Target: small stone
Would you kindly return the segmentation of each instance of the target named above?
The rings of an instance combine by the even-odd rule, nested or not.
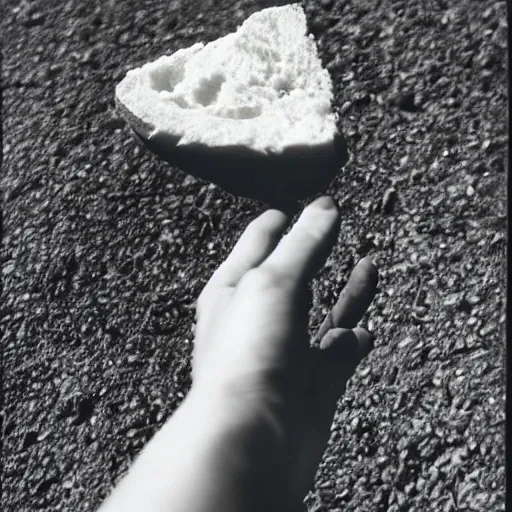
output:
[[[334,483],[330,480],[328,480],[324,482],[319,484],[318,487],[320,489],[329,489],[333,487],[334,485]]]
[[[370,373],[371,369],[368,365],[366,368],[364,368],[359,372],[361,377],[365,377]]]
[[[350,426],[352,430],[356,430],[358,428],[360,420],[359,417],[355,417],[350,423]]]
[[[338,499],[342,499],[346,498],[349,494],[349,493],[348,489],[343,489],[341,492],[336,495],[337,500]]]
[[[353,71],[350,71],[343,75],[344,76],[340,79],[345,82],[349,82],[354,78],[355,74]]]
[[[416,488],[418,492],[421,492],[425,488],[426,480],[420,476],[417,481],[416,484]]]
[[[427,357],[428,357],[429,360],[434,360],[439,359],[442,353],[440,349],[436,347],[433,347],[429,352]]]
[[[474,190],[473,186],[469,185],[466,190],[466,194],[468,197],[472,197],[475,193],[475,188]]]
[[[479,332],[479,336],[484,337],[492,333],[495,329],[495,325],[494,325],[490,323],[486,326],[480,329]]]
[[[442,379],[439,377],[435,377],[432,379],[432,383],[433,383],[435,387],[441,387],[443,383]]]
[[[50,431],[46,431],[39,435],[38,434],[37,440],[38,442],[42,441],[47,438],[50,434]]]
[[[382,199],[382,209],[384,213],[391,213],[396,202],[397,198],[397,193],[395,188],[391,187],[384,192]]]
[[[414,339],[411,337],[407,337],[398,343],[399,348],[404,348],[414,342]]]
[[[461,295],[457,293],[454,293],[447,296],[443,303],[445,307],[452,307],[458,305],[461,301]]]

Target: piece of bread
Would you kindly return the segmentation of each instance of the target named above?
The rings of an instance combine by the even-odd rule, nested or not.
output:
[[[313,36],[308,36],[305,13],[298,4],[265,9],[250,16],[237,31],[207,44],[199,43],[128,72],[116,89],[116,104],[121,114],[146,146],[160,157],[190,174],[213,182],[233,193],[266,201],[272,203],[303,198],[321,191],[346,162],[348,155],[343,137],[337,130],[336,115],[331,111],[332,84],[328,71],[322,68]]]

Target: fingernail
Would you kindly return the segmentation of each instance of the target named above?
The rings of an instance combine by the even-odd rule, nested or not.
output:
[[[334,200],[329,196],[321,196],[311,203],[311,206],[327,210],[337,210],[337,206]]]
[[[375,283],[378,283],[379,277],[379,273],[378,269],[373,260],[370,256],[367,256],[358,262],[358,266],[366,267],[366,268],[365,272],[371,276],[375,281]]]

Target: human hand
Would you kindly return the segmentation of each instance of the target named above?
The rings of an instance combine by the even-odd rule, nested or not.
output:
[[[362,259],[354,270],[337,303],[316,335],[319,347],[311,347],[308,332],[308,316],[311,300],[308,284],[328,256],[337,237],[339,225],[339,215],[333,200],[324,196],[307,207],[289,233],[280,240],[288,222],[286,214],[270,209],[250,224],[228,258],[214,274],[199,297],[193,363],[193,388],[205,396],[218,396],[229,404],[234,428],[247,431],[247,436],[255,436],[255,428],[266,430],[264,440],[252,454],[251,466],[287,490],[284,501],[298,503],[307,494],[327,443],[337,402],[360,360],[367,355],[372,346],[371,334],[357,326],[376,293],[377,271],[369,258]]]
[[[376,291],[377,271],[369,259],[364,259],[356,266],[340,298],[317,334],[319,347],[310,347],[308,332],[308,315],[311,299],[308,283],[324,263],[337,237],[339,222],[338,212],[332,200],[324,196],[307,207],[289,233],[281,238],[288,223],[286,214],[271,209],[251,223],[228,258],[214,274],[198,299],[196,332],[193,359],[193,383],[191,391],[178,409],[144,449],[133,466],[101,508],[101,512],[210,512],[293,511],[301,509],[326,445],[337,401],[358,363],[372,348],[371,336],[367,331],[355,327],[366,311]]]

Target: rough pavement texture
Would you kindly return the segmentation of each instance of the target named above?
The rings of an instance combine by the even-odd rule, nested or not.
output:
[[[188,389],[194,301],[206,280],[226,255],[246,224],[263,209],[263,205],[235,198],[166,166],[139,148],[113,110],[115,85],[128,69],[200,40],[211,40],[233,30],[249,15],[273,2],[235,0],[191,2],[183,0],[3,2],[3,168],[2,327],[4,408],[3,413],[3,511],[93,511],[150,437],[173,412]],[[318,325],[361,255],[372,254],[381,272],[380,292],[366,321],[377,336],[376,349],[360,367],[339,407],[331,441],[308,502],[311,511],[504,511],[505,340],[504,336],[507,106],[506,7],[505,1],[325,1],[306,4],[308,21],[335,82],[336,105],[353,158],[329,189],[340,205],[344,220],[339,243],[316,283],[312,328]]]

